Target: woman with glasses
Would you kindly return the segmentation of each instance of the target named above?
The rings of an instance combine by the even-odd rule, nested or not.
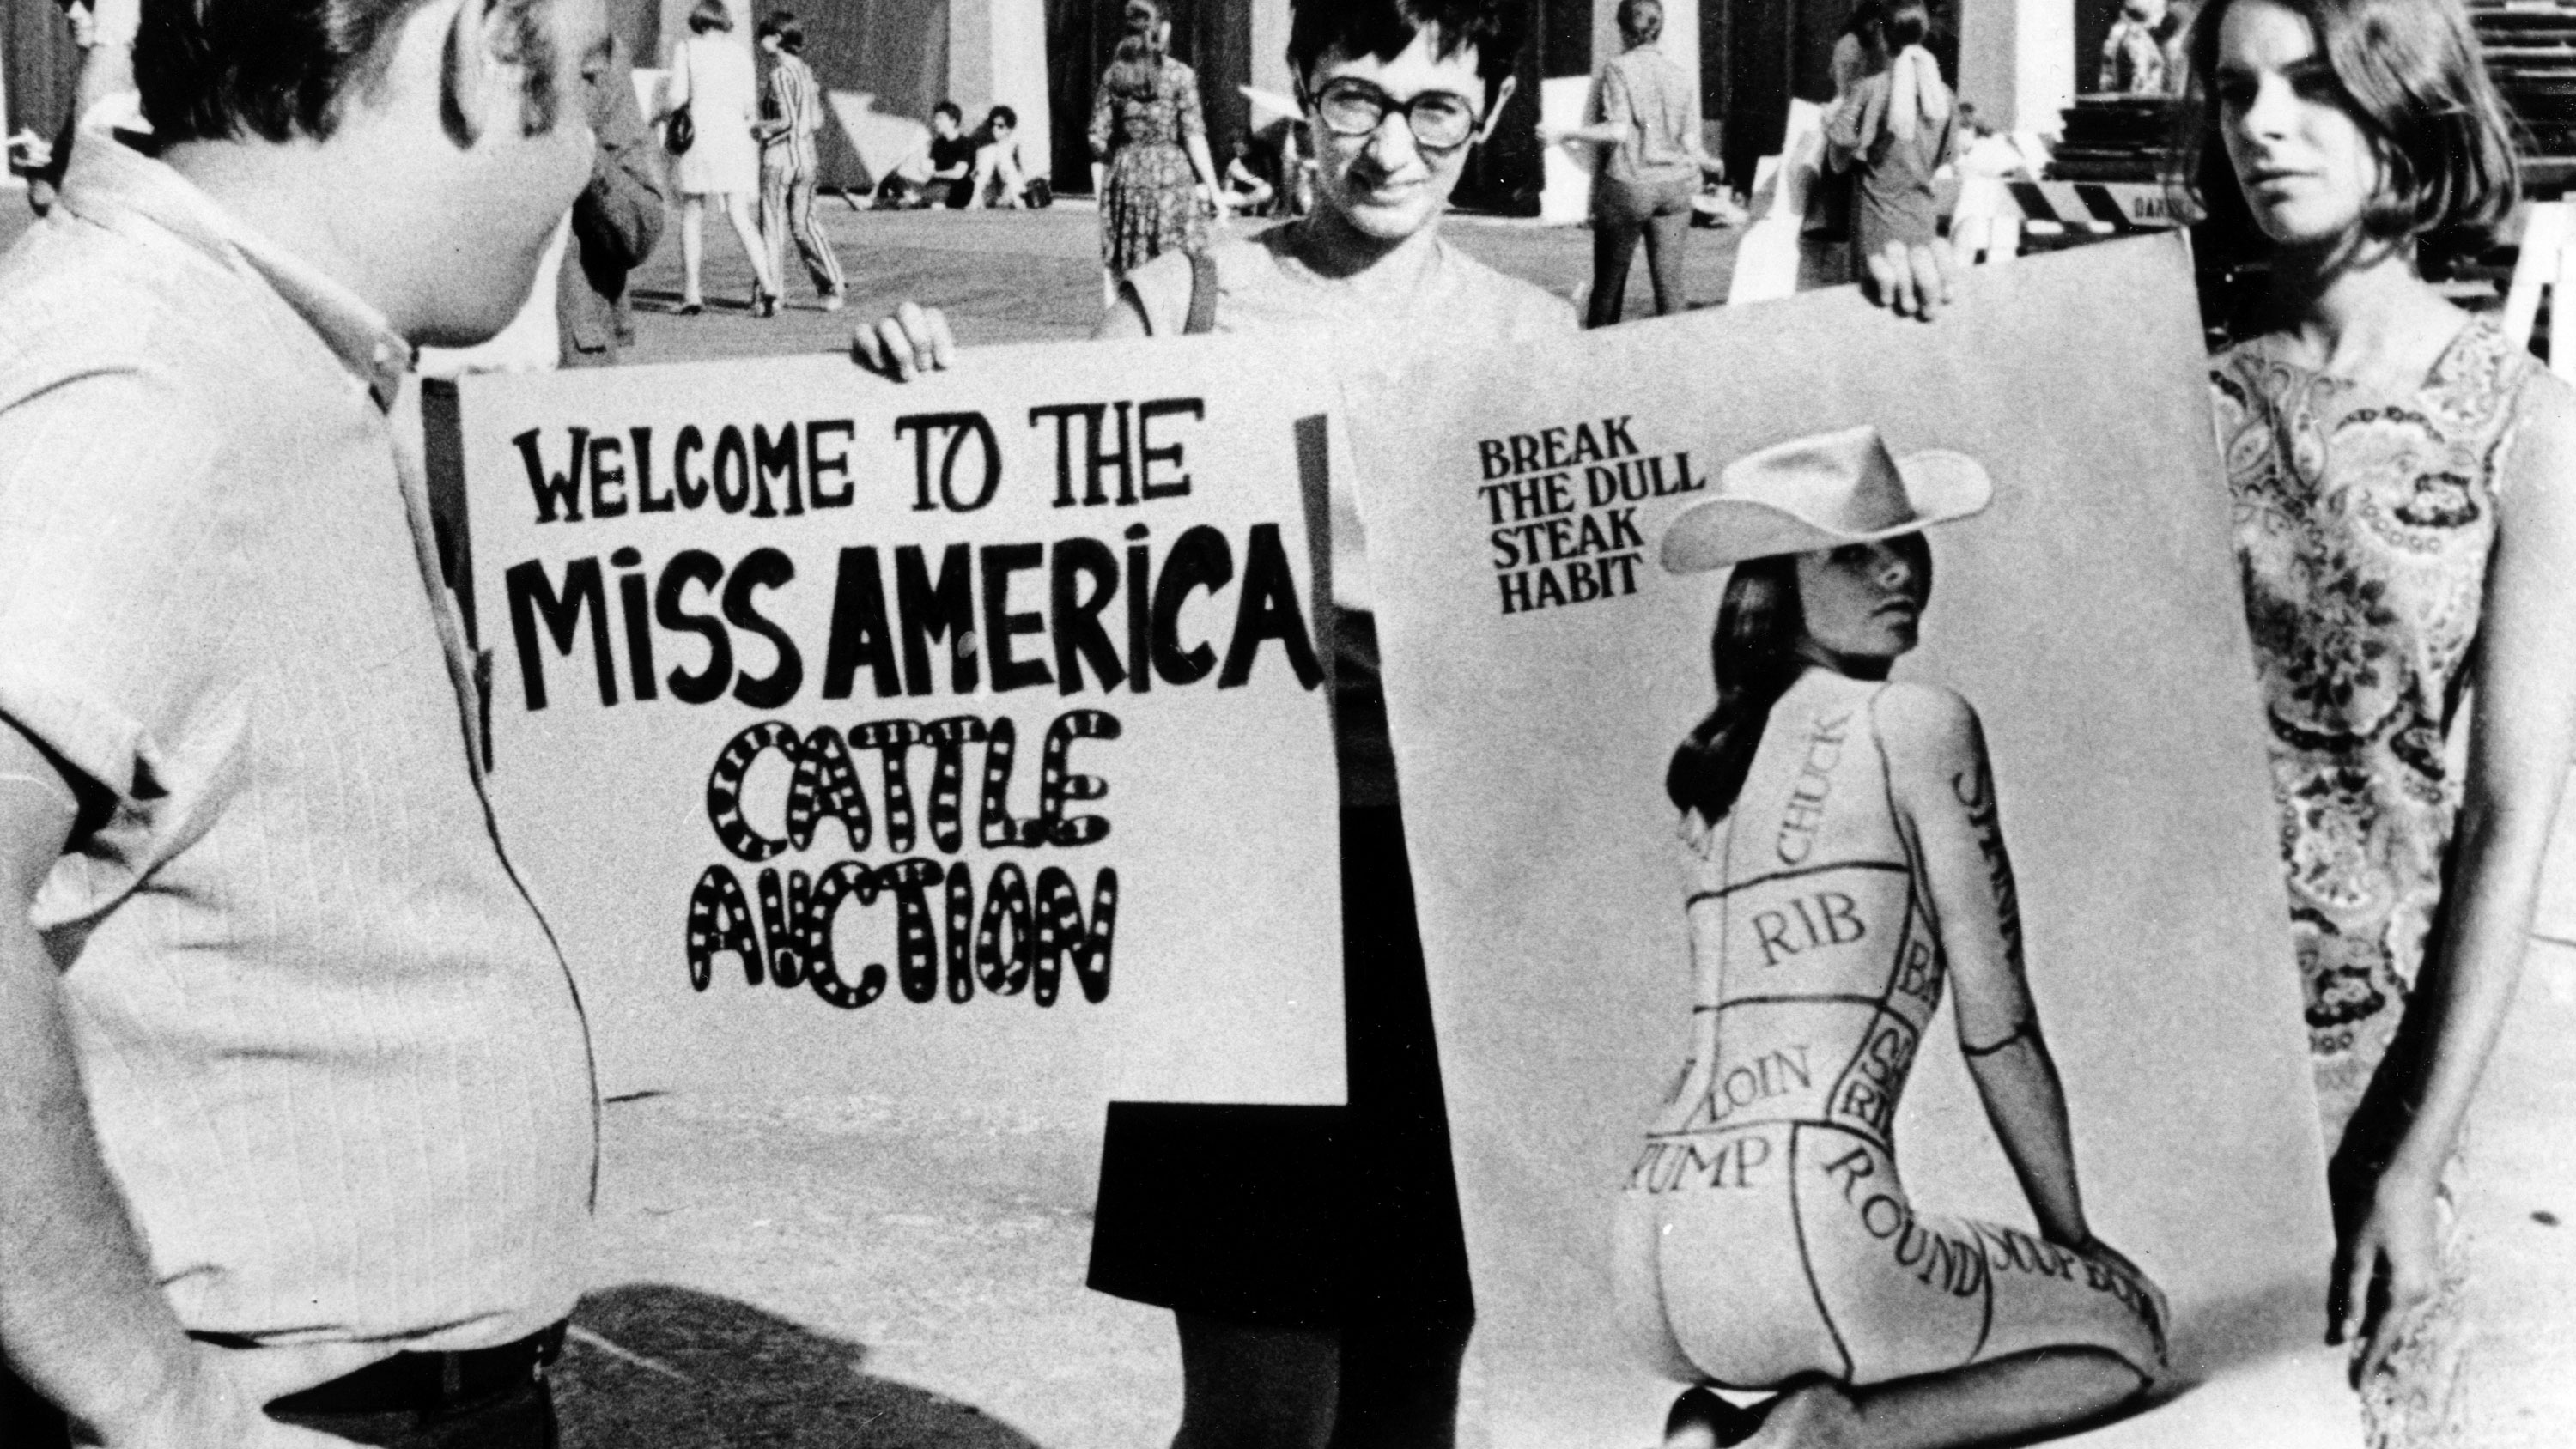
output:
[[[1201,251],[1207,244],[1207,210],[1223,205],[1222,188],[1207,143],[1195,71],[1168,54],[1171,25],[1158,0],[1128,0],[1123,11],[1124,36],[1096,92],[1089,134],[1095,192],[1100,202],[1104,301],[1114,298],[1118,284],[1131,270],[1170,250]]]
[[[1348,1107],[1320,1108],[1114,1104],[1109,1117],[1090,1278],[1093,1288],[1176,1311],[1186,1380],[1179,1447],[1446,1446],[1453,1437],[1458,1375],[1473,1313],[1377,651],[1355,480],[1336,469],[1328,499],[1337,756],[1340,768]],[[1327,5],[1306,0],[1293,15],[1289,51],[1317,164],[1312,212],[1194,257],[1167,257],[1128,274],[1100,334],[1121,337],[1337,324],[1349,340],[1336,349],[1380,387],[1396,387],[1408,368],[1492,344],[1544,349],[1572,336],[1576,319],[1565,301],[1483,266],[1446,243],[1437,224],[1474,143],[1510,93],[1518,11],[1500,4],[1387,0]]]
[[[1332,564],[1336,750],[1340,774],[1348,1107],[1117,1103],[1109,1110],[1089,1281],[1096,1290],[1174,1310],[1184,1371],[1183,1419],[1174,1449],[1447,1449],[1454,1439],[1459,1373],[1473,1312],[1376,646],[1356,488],[1403,486],[1405,479],[1356,480],[1336,469],[1326,504]],[[1511,90],[1524,13],[1516,0],[1300,0],[1292,9],[1288,59],[1304,105],[1314,168],[1312,212],[1245,239],[1143,265],[1125,277],[1097,335],[1118,338],[1336,325],[1353,379],[1397,389],[1416,367],[1452,365],[1490,345],[1542,352],[1572,338],[1578,319],[1565,301],[1478,263],[1443,240],[1438,225],[1474,141],[1489,133]],[[901,379],[951,363],[955,344],[940,313],[908,304],[853,339],[857,363]],[[1944,258],[1929,250],[1879,260],[1880,295],[1901,312],[1926,316],[1947,298]]]

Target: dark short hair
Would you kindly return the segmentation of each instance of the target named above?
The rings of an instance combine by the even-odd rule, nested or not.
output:
[[[1437,31],[1437,54],[1444,59],[1471,45],[1475,48],[1478,75],[1490,89],[1514,73],[1527,23],[1525,0],[1293,0],[1288,55],[1292,71],[1301,81],[1330,52],[1392,60],[1424,29]]]
[[[721,0],[697,0],[687,18],[687,24],[694,33],[704,34],[710,31],[731,32],[734,23],[728,6]]]
[[[299,138],[327,140],[337,128],[351,95],[364,93],[383,79],[401,29],[425,0],[143,0],[144,16],[134,47],[133,67],[144,113],[160,143],[257,138],[280,143]],[[546,23],[549,0],[500,0],[513,60],[527,69],[523,124],[529,135],[552,129],[560,107],[552,33]]]
[[[2357,122],[2386,166],[2387,188],[2365,208],[2364,227],[2376,238],[2455,238],[2489,229],[2511,210],[2519,190],[2509,122],[2457,0],[2274,0],[2307,21],[2342,106]],[[2215,82],[2220,28],[2234,0],[2207,0],[2195,20],[2187,45],[2190,84],[2178,113],[2179,132],[2167,162],[2166,181],[2200,220],[2204,245],[2222,253],[2255,254],[2269,247],[2253,220],[2225,150]]]
[[[1899,51],[1925,42],[1931,29],[1928,5],[1922,0],[1894,0],[1886,8],[1882,26],[1888,50]]]
[[[1664,13],[1661,0],[1621,0],[1616,10],[1616,24],[1623,38],[1634,44],[1650,43],[1659,39],[1663,29]]]
[[[1016,111],[1007,104],[994,106],[987,115],[987,127],[1008,127],[1016,130],[1018,124],[1018,117]]]
[[[790,54],[801,54],[806,42],[805,31],[795,15],[787,11],[773,11],[761,21],[755,32],[755,39],[777,36],[782,50]]]
[[[933,117],[945,115],[962,125],[963,115],[962,109],[952,100],[943,99],[932,108]]]

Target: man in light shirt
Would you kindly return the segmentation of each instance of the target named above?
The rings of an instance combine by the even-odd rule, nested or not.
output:
[[[386,414],[417,344],[471,345],[511,321],[592,161],[585,103],[609,52],[601,0],[146,0],[134,71],[159,156],[85,134],[53,212],[0,261],[0,1163],[0,1444],[216,1449],[344,1444],[538,1449],[555,1441],[544,1375],[582,1281],[597,1128],[584,1025],[562,960],[495,838],[472,747],[477,686],[445,591],[421,482],[400,469]]]

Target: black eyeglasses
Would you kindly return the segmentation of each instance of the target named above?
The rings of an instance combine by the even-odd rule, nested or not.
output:
[[[1401,113],[1417,146],[1431,150],[1450,150],[1471,139],[1481,119],[1467,98],[1453,92],[1429,89],[1400,102],[1372,83],[1349,76],[1331,79],[1309,96],[1309,103],[1328,131],[1351,138],[1376,133],[1389,112]]]

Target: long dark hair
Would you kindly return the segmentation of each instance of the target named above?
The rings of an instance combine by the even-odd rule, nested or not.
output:
[[[1667,768],[1666,791],[1674,806],[1714,824],[1733,810],[1775,705],[1809,666],[1804,611],[1796,576],[1797,554],[1752,559],[1736,565],[1725,587],[1710,642],[1710,660],[1717,691],[1716,707],[1679,744]],[[1884,545],[1909,564],[1919,582],[1920,596],[1928,602],[1934,577],[1930,542],[1919,530],[1884,539]],[[1883,678],[1887,661],[1863,656],[1831,665],[1854,678]],[[1831,552],[1874,547],[1864,542],[1836,546]]]
[[[2308,22],[2338,98],[2368,134],[2387,169],[2388,187],[2365,211],[2364,228],[2374,238],[2420,237],[2445,250],[2473,246],[2513,208],[2520,183],[2513,154],[2514,125],[2495,91],[2468,19],[2455,0],[2281,0],[2287,8]],[[2234,0],[2209,0],[2196,15],[2187,45],[2189,77],[2163,179],[2197,223],[2195,241],[2203,252],[2232,259],[2260,256],[2271,247],[2253,220],[2225,151],[2215,84],[2220,28]]]
[[[1806,667],[1797,649],[1805,628],[1793,554],[1746,561],[1734,567],[1723,592],[1709,649],[1717,691],[1716,707],[1678,745],[1667,769],[1666,790],[1675,807],[1714,823],[1729,814],[1743,785],[1773,708]]]

